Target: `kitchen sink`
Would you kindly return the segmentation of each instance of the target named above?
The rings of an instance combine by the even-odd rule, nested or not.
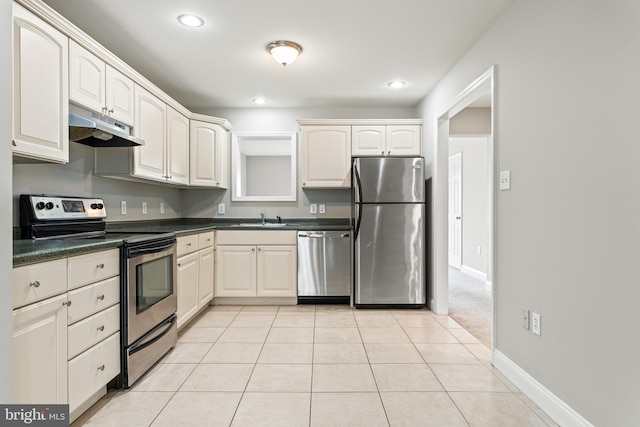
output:
[[[265,224],[257,223],[240,223],[236,224],[232,224],[231,227],[254,227],[263,228],[261,227],[268,228],[275,228],[287,226],[287,224],[285,223],[263,223]]]

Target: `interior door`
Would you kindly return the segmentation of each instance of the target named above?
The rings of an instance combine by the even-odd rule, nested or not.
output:
[[[448,257],[450,266],[459,269],[461,268],[462,260],[462,164],[462,152],[449,156],[449,175],[448,198],[449,202],[448,215],[448,227],[449,245],[448,243],[449,252]]]

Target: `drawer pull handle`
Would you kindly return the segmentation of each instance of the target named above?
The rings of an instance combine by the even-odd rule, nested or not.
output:
[[[40,282],[36,280],[36,281],[30,283],[30,286],[37,288],[40,286]]]
[[[103,332],[105,328],[103,324],[102,326],[98,327],[97,330],[98,331],[102,332],[102,330]]]
[[[104,371],[105,367],[104,363],[102,366],[101,364],[98,368],[99,371]]]
[[[104,263],[100,263],[102,264],[98,264],[97,267],[99,269],[104,269],[104,265],[105,267]]]
[[[190,247],[191,245],[191,243],[187,243],[187,247]]]
[[[99,296],[96,298],[99,300],[104,300],[105,296],[104,294]]]
[[[72,302],[70,301],[65,301],[67,302],[64,302],[61,304],[68,307],[71,306]]]

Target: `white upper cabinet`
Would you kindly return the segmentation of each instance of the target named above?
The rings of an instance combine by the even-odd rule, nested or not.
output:
[[[177,184],[189,185],[189,155],[190,135],[189,120],[177,111],[171,107],[167,106],[166,114],[167,122],[167,156],[166,173],[167,181]]]
[[[15,155],[62,163],[67,163],[69,158],[68,117],[68,38],[63,34],[44,21],[14,2],[13,9],[13,151]]]
[[[197,186],[223,188],[228,188],[229,152],[229,134],[222,126],[215,124],[191,119],[190,126],[190,186]]]
[[[303,188],[350,188],[351,126],[321,126],[301,126],[302,133],[301,150],[301,184]]]
[[[72,40],[69,43],[70,78],[69,89],[69,97],[71,101],[95,111],[109,116],[130,126],[134,125],[134,85],[133,81],[104,62],[87,50]]]
[[[354,156],[419,156],[421,153],[421,125],[354,125],[352,128],[352,150],[351,154]]]
[[[133,175],[137,177],[166,182],[167,176],[165,172],[166,136],[166,104],[146,90],[138,86],[135,92],[135,112],[136,122],[134,128],[134,136],[140,138],[146,143],[142,146],[134,147]]]

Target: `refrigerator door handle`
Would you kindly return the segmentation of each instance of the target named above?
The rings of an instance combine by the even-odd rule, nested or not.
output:
[[[356,188],[358,192],[358,198],[355,204],[356,214],[356,225],[354,233],[354,241],[356,241],[358,237],[362,218],[362,211],[361,207],[362,197],[362,192],[360,176],[357,168],[357,164],[355,162],[353,166],[354,175],[356,179]]]

